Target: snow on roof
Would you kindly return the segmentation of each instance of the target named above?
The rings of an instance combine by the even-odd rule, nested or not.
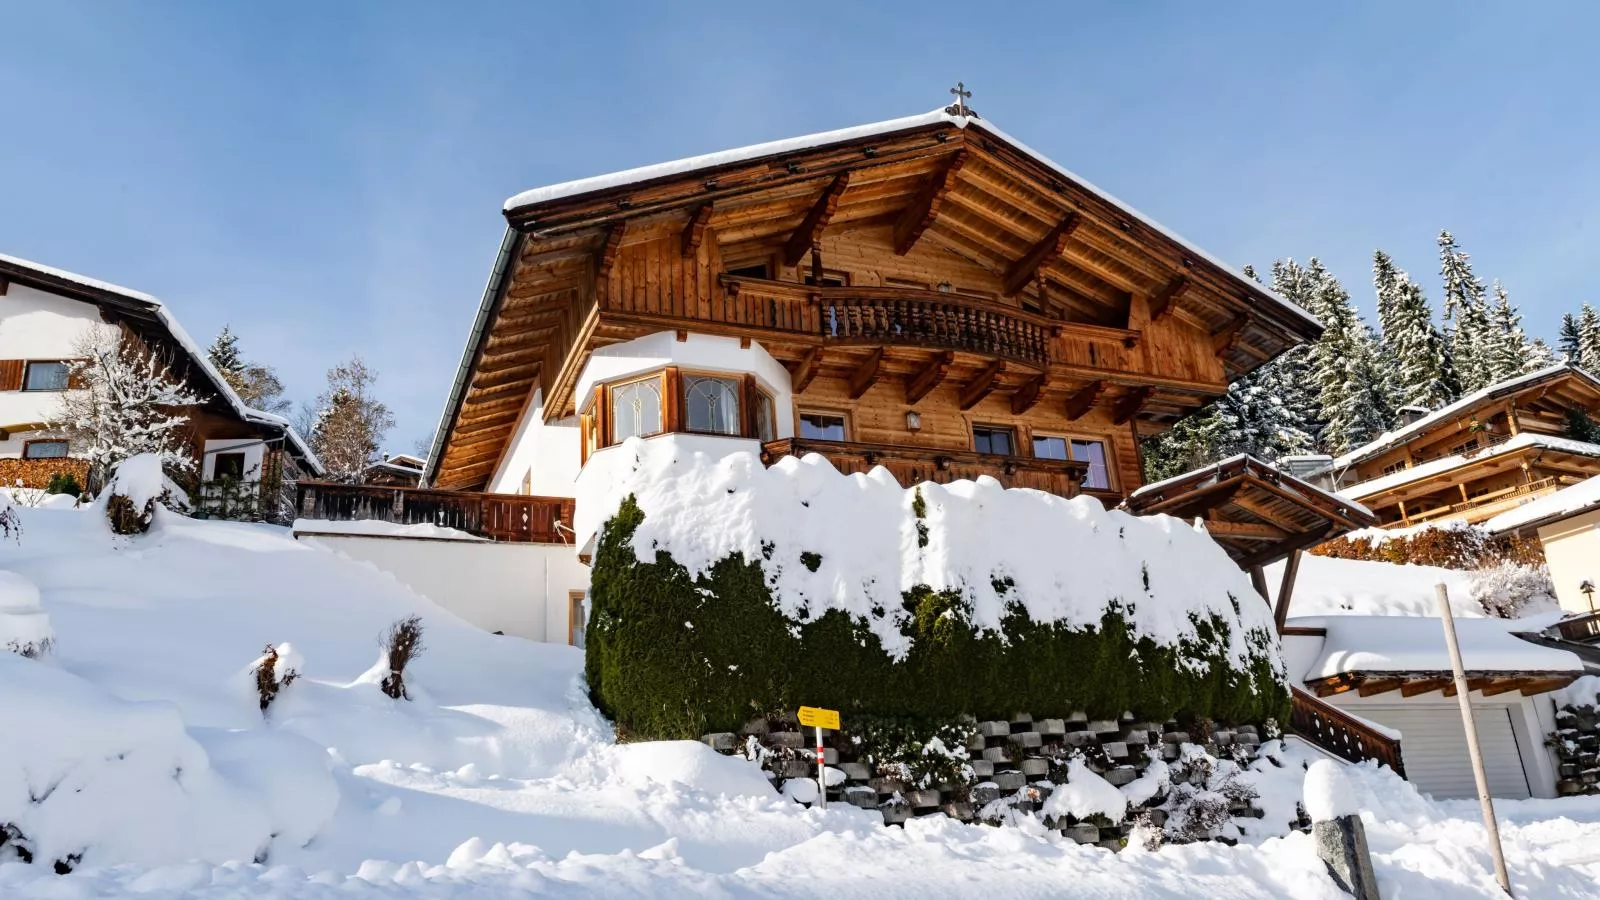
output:
[[[1306,323],[1319,327],[1321,323],[1305,309],[1287,300],[1168,229],[1121,200],[992,125],[987,120],[951,114],[940,108],[923,114],[752,145],[570,181],[524,191],[508,199],[503,208],[508,214],[519,208],[618,187],[766,157],[942,123],[951,124],[959,128],[975,127],[1001,140],[1116,207],[1177,244],[1273,300],[1283,310]]]
[[[1514,531],[1534,523],[1542,524],[1586,512],[1600,506],[1600,477],[1594,477],[1531,501],[1487,520],[1483,526],[1491,532],[1497,534]]]
[[[280,429],[318,475],[324,472],[324,466],[307,444],[284,417],[249,407],[214,367],[207,356],[162,301],[152,295],[10,255],[0,254],[0,262],[35,271],[80,285],[91,290],[114,294],[134,302],[148,306],[158,321],[206,376],[215,392],[245,421]]]
[[[1290,619],[1291,625],[1324,629],[1326,633],[1320,656],[1303,675],[1309,681],[1355,672],[1449,672],[1452,666],[1439,617],[1339,615]],[[1514,636],[1514,630],[1535,630],[1518,621],[1486,617],[1482,618],[1457,618],[1455,624],[1465,670],[1472,672],[1570,672],[1583,670],[1582,660],[1570,652],[1538,645]]]
[[[1342,469],[1373,455],[1396,446],[1442,422],[1451,420],[1472,407],[1492,397],[1505,394],[1560,373],[1569,372],[1584,378],[1600,390],[1600,379],[1570,363],[1560,363],[1490,385],[1463,397],[1401,428],[1387,432],[1370,442],[1334,459],[1330,468]]]
[[[1364,498],[1418,480],[1451,470],[1469,462],[1476,463],[1530,447],[1557,450],[1585,456],[1600,457],[1600,445],[1547,435],[1524,433],[1515,436],[1502,443],[1471,455],[1459,454],[1436,459],[1344,488],[1339,493],[1344,498]]]
[[[1129,495],[1130,499],[1149,493],[1161,490],[1177,482],[1194,477],[1199,472],[1209,469],[1219,471],[1231,465],[1247,459],[1276,470],[1285,478],[1290,480],[1297,489],[1327,498],[1331,502],[1342,507],[1349,507],[1359,512],[1372,516],[1371,510],[1347,496],[1331,492],[1303,480],[1271,463],[1257,459],[1247,454],[1241,453],[1201,468],[1180,474],[1142,486]]]

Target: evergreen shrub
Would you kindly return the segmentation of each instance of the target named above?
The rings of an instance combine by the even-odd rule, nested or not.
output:
[[[836,610],[791,621],[775,605],[761,561],[734,554],[695,579],[663,549],[648,563],[639,562],[631,541],[644,516],[631,496],[603,530],[593,561],[591,591],[592,615],[586,637],[586,676],[594,702],[629,736],[644,739],[693,739],[710,732],[735,731],[750,718],[791,713],[801,705],[839,709],[845,717],[891,717],[934,722],[1002,718],[1024,709],[1039,717],[1064,717],[1079,710],[1095,718],[1137,717],[1161,722],[1180,713],[1235,723],[1287,718],[1288,689],[1274,677],[1271,638],[1262,634],[1246,671],[1234,670],[1227,655],[1229,625],[1218,616],[1196,621],[1196,638],[1170,647],[1131,634],[1127,606],[1109,608],[1096,628],[1032,621],[1021,602],[1014,602],[999,634],[975,628],[961,592],[917,586],[903,595],[910,649],[902,660],[892,659],[867,623]],[[1179,664],[1188,659],[1204,663],[1199,672]]]

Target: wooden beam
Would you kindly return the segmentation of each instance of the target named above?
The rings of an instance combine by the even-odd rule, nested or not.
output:
[[[942,382],[954,360],[954,354],[951,350],[935,354],[906,384],[905,391],[907,405],[914,405],[926,396]]]
[[[841,197],[849,184],[851,172],[847,170],[836,175],[786,242],[783,253],[784,266],[795,266],[811,250],[837,209]]]
[[[1118,426],[1126,424],[1134,419],[1142,409],[1153,392],[1153,388],[1146,386],[1131,389],[1125,396],[1117,401],[1113,408],[1113,423]]]
[[[1453,679],[1449,677],[1427,677],[1407,680],[1399,689],[1403,698],[1408,698],[1432,692],[1436,690],[1441,690],[1452,684]]]
[[[1264,568],[1260,566],[1251,566],[1249,572],[1253,586],[1256,591],[1270,607],[1272,601],[1268,589]]]
[[[1217,332],[1212,335],[1212,345],[1213,355],[1219,358],[1232,351],[1243,331],[1253,321],[1253,317],[1248,311],[1235,317]]]
[[[1013,415],[1022,415],[1036,405],[1049,381],[1049,376],[1047,371],[1029,380],[1011,396],[1011,407]]]
[[[713,212],[713,203],[704,203],[694,210],[691,214],[682,234],[682,256],[687,257],[694,257],[703,240]]]
[[[1189,281],[1186,275],[1176,275],[1149,301],[1149,308],[1150,320],[1154,322],[1159,320],[1169,312],[1175,302],[1189,288]]]
[[[1104,389],[1106,383],[1102,380],[1096,380],[1090,382],[1067,400],[1065,410],[1068,420],[1077,421],[1089,412]]]
[[[1519,690],[1528,685],[1530,680],[1524,678],[1500,678],[1480,689],[1484,697],[1488,697]]]
[[[1538,680],[1533,680],[1521,687],[1522,696],[1532,696],[1565,687],[1575,680],[1575,675],[1560,676]]]
[[[967,158],[967,151],[963,149],[954,153],[939,172],[921,190],[897,221],[894,228],[894,253],[903,256],[910,252],[925,231],[937,218],[945,196],[957,182],[957,177]]]
[[[884,353],[883,347],[875,347],[870,353],[857,367],[849,378],[849,395],[852,400],[858,399],[866,393],[877,380]]]
[[[1357,689],[1359,697],[1368,697],[1399,689],[1405,684],[1405,679],[1400,677],[1364,679]]]
[[[786,365],[790,371],[792,393],[797,394],[803,393],[817,375],[820,368],[822,353],[821,347],[812,347],[795,363]]]
[[[1286,532],[1269,525],[1250,523],[1233,522],[1217,519],[1207,519],[1203,521],[1207,532],[1215,536],[1267,540],[1280,540],[1288,536]]]
[[[1275,623],[1278,633],[1282,634],[1285,626],[1301,559],[1303,552],[1300,548],[1295,548],[1290,554],[1286,561],[1275,609]]]
[[[989,395],[998,385],[998,376],[1006,370],[1005,361],[994,360],[960,391],[959,408],[963,411],[971,409]]]
[[[1002,293],[1008,297],[1016,295],[1034,276],[1047,260],[1060,256],[1065,247],[1066,241],[1081,221],[1081,217],[1074,212],[1069,214],[1058,223],[1022,258],[1013,264],[1006,273]]]
[[[601,308],[607,306],[609,299],[609,276],[619,253],[622,240],[627,224],[626,220],[618,220],[608,227],[606,238],[597,255],[596,290]]]
[[[0,277],[0,296],[5,296],[8,292],[10,281],[4,277]]]

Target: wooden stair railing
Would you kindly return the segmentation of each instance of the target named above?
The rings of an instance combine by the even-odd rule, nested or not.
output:
[[[1291,686],[1292,704],[1290,727],[1293,733],[1334,755],[1354,763],[1375,760],[1389,767],[1399,775],[1405,777],[1400,741],[1379,732],[1369,724],[1339,709],[1297,686]]]
[[[333,521],[371,520],[404,525],[429,524],[451,528],[496,541],[522,543],[570,544],[575,501],[569,498],[420,489],[404,487],[344,484],[323,482],[300,482],[297,486],[297,513],[300,518]]]

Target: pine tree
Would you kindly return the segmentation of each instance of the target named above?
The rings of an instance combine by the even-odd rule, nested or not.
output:
[[[1488,311],[1490,327],[1486,333],[1483,348],[1491,384],[1527,372],[1530,349],[1529,341],[1521,326],[1521,316],[1510,302],[1508,293],[1497,279],[1492,288],[1494,299]]]
[[[1566,361],[1576,363],[1579,357],[1581,336],[1578,321],[1571,313],[1563,313],[1558,333],[1557,344],[1557,350]]]
[[[1594,373],[1600,373],[1600,316],[1590,304],[1585,303],[1581,308],[1578,320],[1579,344],[1576,362],[1581,368]]]
[[[373,395],[377,373],[369,369],[358,355],[349,361],[328,371],[328,388],[318,399],[316,408],[311,417],[310,438],[314,452],[319,456],[332,480],[353,483],[359,480],[365,468],[374,461],[384,435],[395,424],[388,408]]]
[[[1525,363],[1524,372],[1533,372],[1549,367],[1560,361],[1557,355],[1542,338],[1535,338],[1529,344],[1528,353]]]
[[[136,454],[156,454],[168,470],[192,471],[194,463],[185,429],[189,417],[182,411],[203,401],[174,376],[162,355],[111,326],[96,326],[75,342],[70,378],[75,390],[64,391],[47,427],[68,439],[73,455],[89,461],[89,489],[96,492],[117,465]]]
[[[237,337],[226,324],[206,353],[213,366],[246,405],[257,410],[278,414],[286,412],[292,404],[284,395],[284,387],[272,367],[245,360],[240,351]]]
[[[1342,453],[1369,441],[1384,431],[1389,419],[1383,376],[1372,333],[1361,319],[1348,294],[1332,274],[1314,257],[1304,271],[1312,286],[1310,311],[1324,324],[1325,331],[1309,352],[1311,374],[1320,394],[1320,406],[1325,424],[1320,437],[1323,447],[1331,453]]]
[[[1374,252],[1373,268],[1379,326],[1381,332],[1386,336],[1390,330],[1390,324],[1401,281],[1405,274],[1394,263],[1391,257],[1384,251],[1380,249]]]
[[[1485,304],[1485,287],[1472,272],[1469,255],[1459,249],[1449,231],[1443,229],[1438,237],[1441,259],[1441,274],[1445,288],[1444,314],[1447,341],[1462,392],[1471,393],[1493,382],[1493,369],[1488,357],[1491,327]]]
[[[228,325],[224,326],[207,351],[208,359],[221,375],[232,384],[237,376],[243,372],[245,364],[239,352],[237,336],[233,334]]]
[[[1388,317],[1383,326],[1383,352],[1390,365],[1391,390],[1395,407],[1411,405],[1435,409],[1455,400],[1457,392],[1444,337],[1434,325],[1431,308],[1421,287],[1402,271],[1396,270],[1391,289],[1394,296],[1388,305]]]

